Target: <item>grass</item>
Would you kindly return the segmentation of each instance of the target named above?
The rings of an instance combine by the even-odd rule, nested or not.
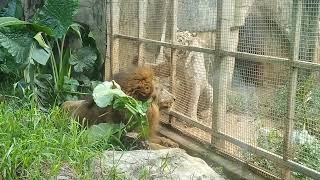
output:
[[[66,161],[74,166],[80,174],[85,171],[82,164],[92,156],[95,151],[86,145],[86,134],[73,123],[69,126],[67,125],[68,119],[56,108],[52,110],[49,114],[44,114],[33,108],[27,109],[28,108],[16,109],[11,107],[4,103],[0,104],[0,138],[1,146],[0,151],[1,159],[0,170],[4,178],[14,178],[18,177],[29,178],[38,178],[55,174],[59,170],[62,163]]]
[[[69,164],[75,171],[79,178],[83,178],[90,177],[90,159],[104,150],[112,148],[120,148],[113,144],[107,141],[99,141],[99,144],[95,143],[93,144],[88,141],[88,132],[79,126],[75,121],[71,121],[68,115],[61,111],[59,107],[54,107],[47,113],[41,112],[32,106],[21,106],[17,100],[13,101],[0,102],[0,173],[3,179],[33,179],[48,178],[57,174],[63,164]]]
[[[136,149],[139,142],[132,142],[124,143],[123,135],[127,130],[122,128],[121,124],[101,124],[87,129],[82,127],[65,112],[56,106],[51,107],[48,112],[40,111],[35,101],[30,100],[26,95],[22,99],[14,95],[13,86],[13,81],[9,79],[4,82],[0,83],[0,180],[5,179],[49,179],[57,176],[62,169],[71,169],[71,175],[78,179],[92,179],[93,172],[92,163],[93,157],[98,157],[104,150],[129,150]],[[115,171],[112,173],[108,174],[108,179],[117,179],[122,175]]]

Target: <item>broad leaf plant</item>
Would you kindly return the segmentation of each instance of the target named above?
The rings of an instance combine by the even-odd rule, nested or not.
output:
[[[93,69],[98,58],[98,52],[94,44],[86,42],[84,39],[93,39],[92,33],[88,31],[88,28],[74,22],[74,15],[76,14],[79,4],[78,0],[45,0],[43,6],[37,10],[32,18],[26,21],[20,20],[21,16],[20,9],[16,7],[19,5],[17,0],[11,0],[8,4],[8,6],[0,11],[0,18],[0,71],[6,72],[22,70],[24,79],[16,83],[15,87],[24,88],[24,92],[28,90],[32,93],[30,97],[35,100],[41,109],[46,110],[46,104],[49,100],[62,101],[66,92],[71,93],[76,93],[79,84],[75,77],[80,77],[85,80],[84,73]]]

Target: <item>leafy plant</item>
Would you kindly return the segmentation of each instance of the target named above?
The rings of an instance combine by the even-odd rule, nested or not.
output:
[[[73,22],[73,17],[78,9],[78,0],[46,0],[41,8],[37,10],[31,22],[23,21],[10,17],[4,17],[0,18],[0,44],[4,54],[9,53],[15,59],[15,63],[21,64],[24,73],[24,79],[18,83],[21,85],[24,84],[28,93],[31,89],[31,94],[38,103],[42,109],[47,109],[43,105],[52,100],[45,97],[55,97],[55,101],[59,103],[64,99],[66,92],[71,93],[76,93],[77,87],[81,84],[71,76],[78,77],[79,73],[85,74],[85,73],[93,70],[98,57],[98,53],[93,40],[88,41],[88,39],[94,39],[86,27]],[[36,78],[40,75],[44,75],[49,78]],[[46,83],[41,83],[43,79]]]
[[[320,157],[320,141],[315,138],[308,135],[306,136],[305,130],[294,130],[294,136],[292,141],[294,144],[294,160],[318,171],[320,171],[320,165],[319,167]],[[276,129],[265,129],[264,133],[259,133],[257,141],[258,146],[264,149],[280,155],[283,153],[283,137],[280,131]],[[245,152],[245,156],[249,158],[251,162],[272,172],[277,173],[280,177],[281,173],[280,168],[276,164],[269,160],[265,158],[257,156],[251,153],[250,153],[249,157]],[[312,179],[300,173],[294,172],[293,174],[295,178],[302,179]]]
[[[86,130],[82,128],[76,122],[71,120],[69,115],[65,113],[58,107],[53,107],[48,113],[44,113],[33,107],[35,105],[21,106],[27,102],[18,103],[15,99],[12,103],[6,102],[0,103],[0,143],[0,179],[50,179],[56,175],[64,164],[68,164],[73,169],[77,179],[90,179],[92,171],[90,168],[91,163],[91,159],[105,150],[110,149],[120,150],[123,146],[116,136],[104,136],[104,140],[92,143],[90,130]]]
[[[129,131],[133,130],[140,127],[141,136],[146,138],[148,134],[148,123],[146,115],[147,110],[150,104],[149,101],[144,102],[136,100],[132,97],[128,96],[122,91],[120,86],[114,81],[107,81],[103,83],[98,85],[93,92],[93,97],[95,102],[99,107],[104,108],[102,107],[112,106],[113,110],[120,111],[125,114],[125,119],[128,119],[128,122],[126,123],[124,128]]]
[[[295,126],[301,130],[305,128],[309,132],[313,135],[318,136],[319,139],[320,126],[316,126],[320,121],[319,115],[320,113],[320,92],[319,88],[320,86],[319,82],[316,82],[315,76],[311,74],[307,75],[300,73],[299,79],[297,87],[296,97],[295,120]],[[271,107],[273,107],[271,110],[275,117],[285,118],[287,111],[288,85],[286,84],[280,88],[276,93],[273,103]],[[310,124],[317,124],[314,126],[310,126]]]
[[[18,64],[17,64],[9,53],[2,48],[0,46],[0,81],[2,81],[8,77],[9,76],[18,76],[19,74],[19,72],[16,68]]]
[[[99,123],[101,124],[91,126],[87,131],[88,131],[88,142],[95,146],[101,146],[101,144],[109,144],[107,143],[114,144],[118,144],[120,147],[125,148],[125,145],[122,144],[121,140],[123,133],[124,135],[125,128],[124,124],[119,124],[103,123]],[[101,148],[105,148],[107,147],[103,147]]]

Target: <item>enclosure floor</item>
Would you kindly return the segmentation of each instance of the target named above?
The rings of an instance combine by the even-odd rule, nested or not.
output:
[[[275,128],[277,127],[272,123],[270,119],[262,119],[258,121],[252,117],[248,115],[244,115],[232,113],[228,112],[226,117],[227,117],[220,131],[221,132],[232,137],[249,144],[253,146],[257,146],[257,138],[259,133],[259,129],[264,128]],[[186,134],[190,135],[199,140],[207,143],[211,143],[211,135],[204,131],[195,127],[191,127],[191,126],[179,121],[176,121],[171,125]],[[240,148],[230,143],[226,143],[225,149],[223,151],[227,152],[237,157],[242,158],[242,152]],[[162,113],[162,122],[168,122],[168,115]],[[211,123],[205,126],[210,127]]]

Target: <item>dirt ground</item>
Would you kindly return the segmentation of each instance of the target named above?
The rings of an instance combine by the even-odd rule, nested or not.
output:
[[[277,127],[272,122],[272,120],[268,119],[263,119],[257,120],[250,116],[246,115],[237,114],[231,113],[227,113],[226,120],[224,121],[223,126],[220,131],[221,132],[232,137],[249,144],[253,146],[257,146],[257,140],[259,133],[260,128],[273,128]],[[198,128],[186,124],[179,121],[175,121],[172,125],[179,130],[190,135],[197,138],[202,141],[210,143],[211,141],[211,135]],[[229,154],[240,158],[242,157],[242,153],[241,149],[237,146],[227,142],[224,151]],[[169,117],[166,115],[162,115],[167,117],[162,119],[166,119]],[[211,127],[211,123],[205,126]]]

